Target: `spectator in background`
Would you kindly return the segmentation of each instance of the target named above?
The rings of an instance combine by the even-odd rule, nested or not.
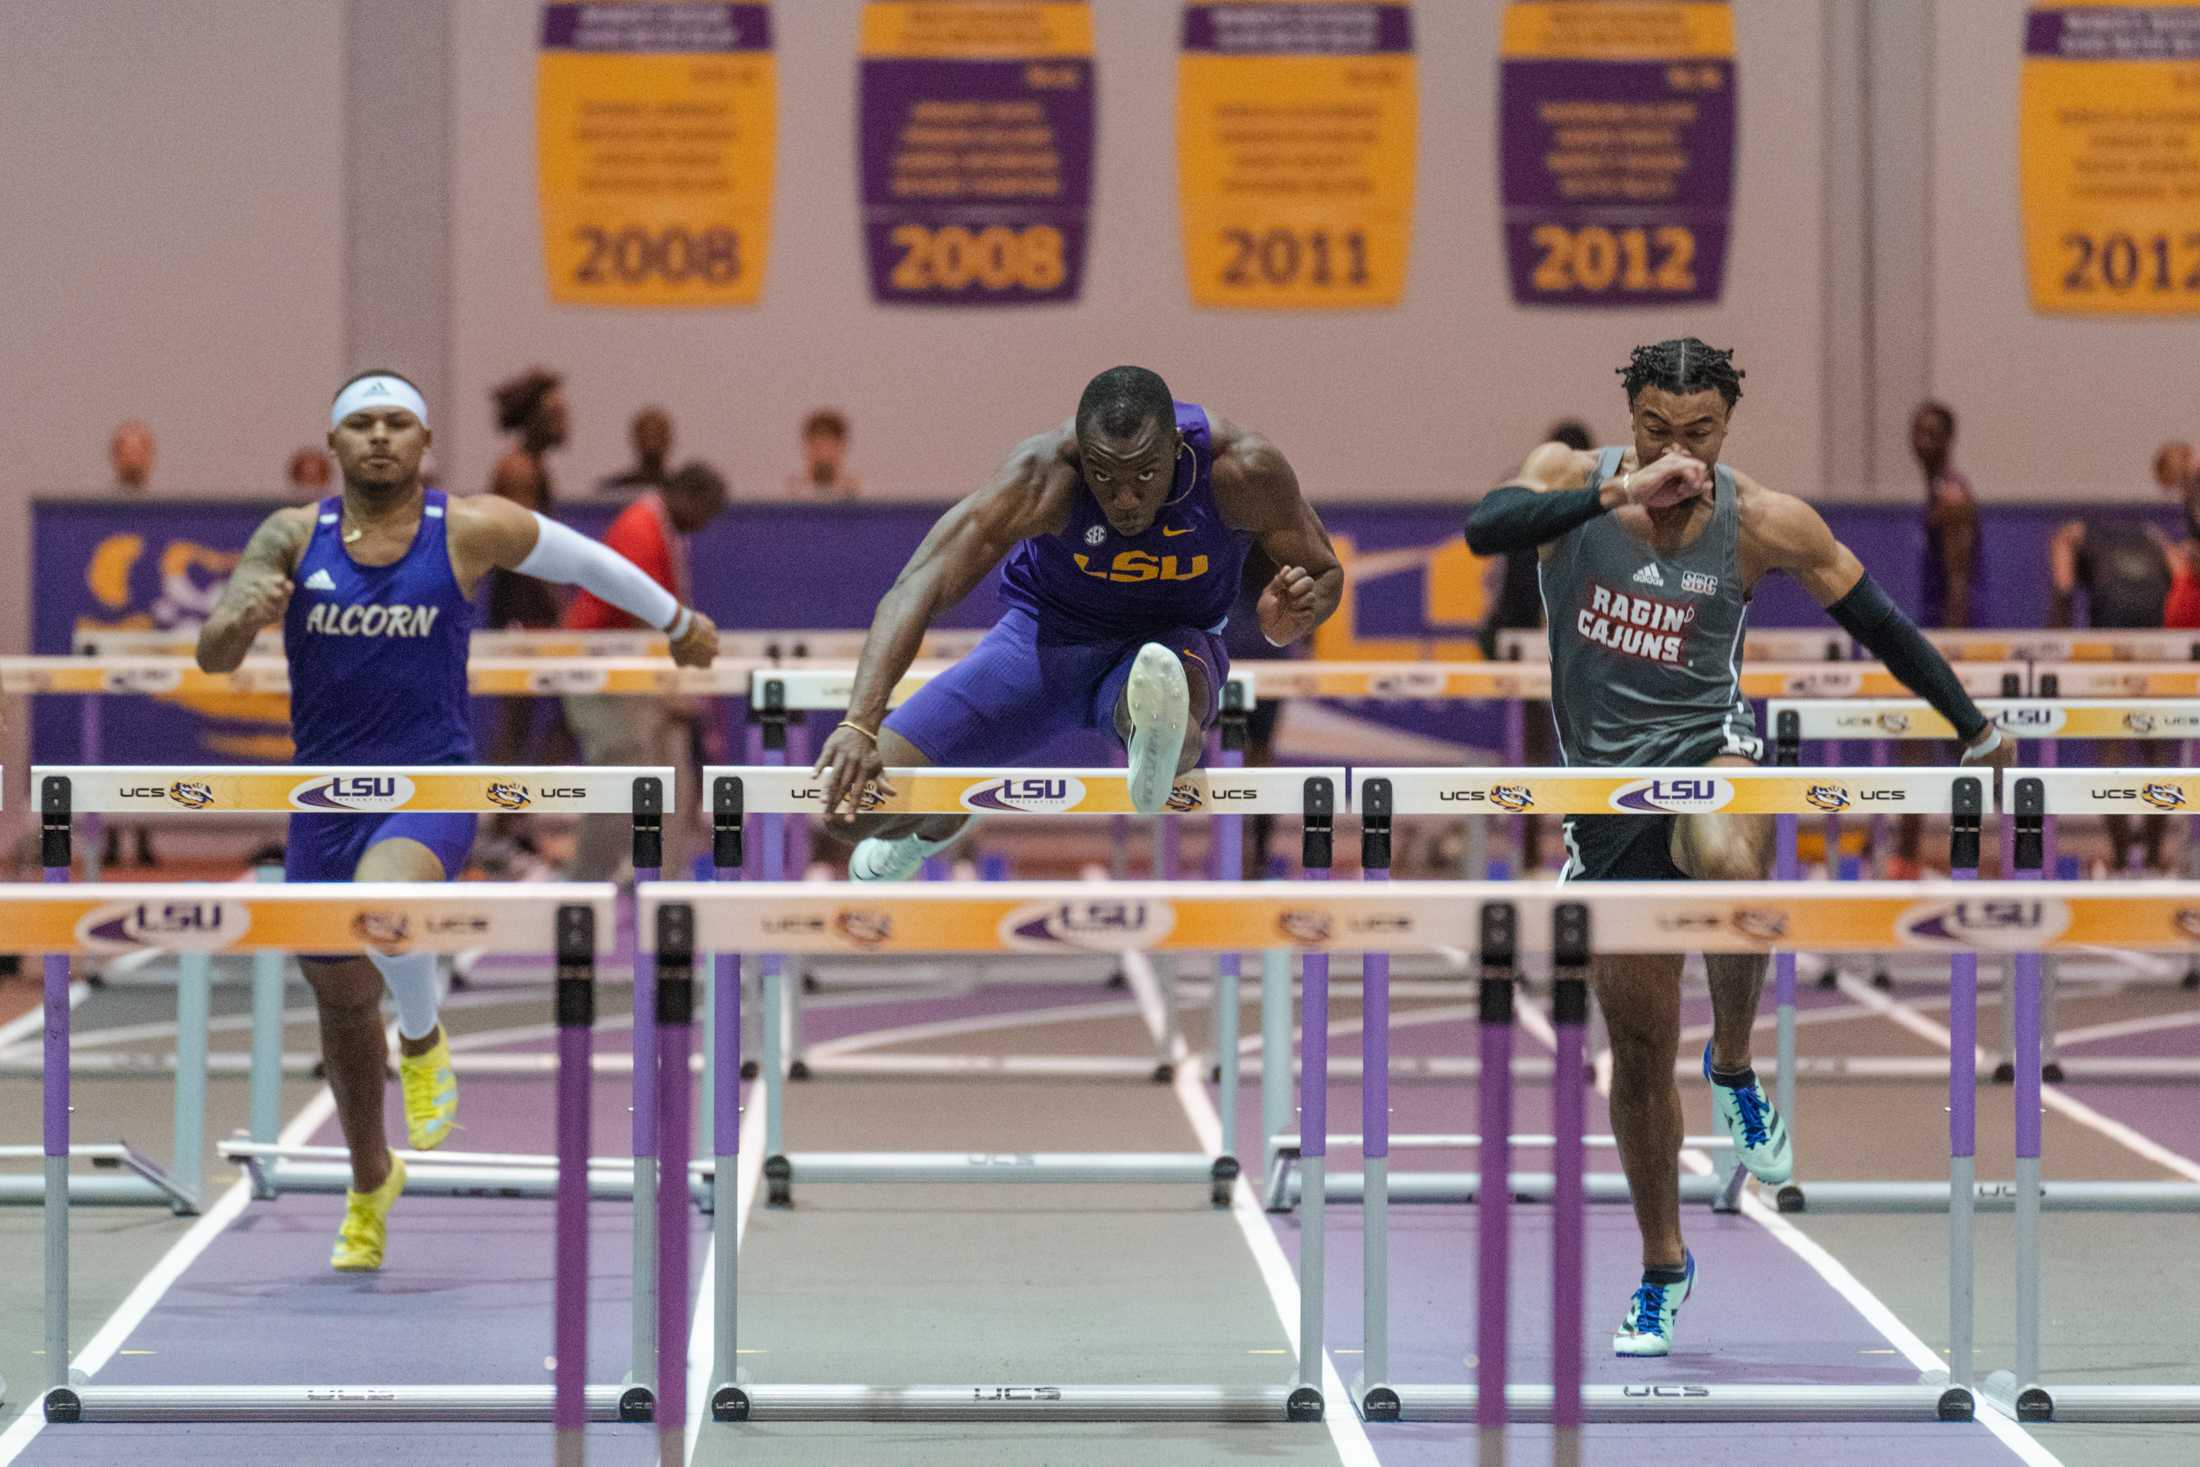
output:
[[[1922,601],[1919,625],[1930,628],[1967,629],[1973,625],[1973,590],[1979,578],[1980,541],[1976,500],[1968,480],[1951,466],[1956,423],[1952,409],[1937,400],[1928,400],[1915,407],[1910,424],[1910,445],[1925,482],[1925,547],[1920,579]],[[1895,851],[1882,873],[1890,879],[1914,879],[1919,875],[1924,823],[1921,816],[1906,813],[1897,820]],[[1938,765],[1953,762],[1945,745],[1907,740],[1896,744],[1896,761],[1909,765]]]
[[[2076,600],[2083,594],[2088,625],[2094,629],[2147,630],[2163,628],[2180,557],[2178,544],[2156,526],[2138,521],[2072,521],[2063,524],[2050,541],[2051,625],[2060,629],[2073,626]],[[2168,817],[2149,814],[2137,825],[2129,816],[2111,815],[2106,818],[2114,865],[2121,867],[2142,862],[2147,870],[2160,870]],[[2112,763],[2130,767],[2173,764],[2178,745],[2170,741],[2134,740],[2104,745],[2099,752]],[[2163,451],[2157,453],[2154,466],[2157,482],[2176,482],[2178,465]]]
[[[2162,445],[2155,457],[2154,468],[2157,485],[2180,501],[2185,523],[2185,538],[2168,546],[2173,578],[2165,599],[2163,626],[2176,630],[2200,629],[2200,450],[2190,443],[2172,442]]]
[[[726,507],[728,496],[725,480],[705,463],[691,462],[670,476],[663,489],[646,491],[614,519],[604,535],[604,544],[626,557],[685,605],[689,598],[688,542]],[[564,699],[565,714],[587,764],[621,766],[671,765],[692,771],[682,780],[689,789],[699,788],[700,771],[693,758],[694,728],[709,704],[673,697],[657,700],[621,696],[571,695]],[[631,821],[621,814],[585,817],[569,879],[589,881],[612,879],[631,856]],[[575,631],[620,630],[638,627],[633,618],[582,590],[566,611],[565,626]],[[693,817],[665,822],[665,870],[685,872],[689,843],[679,837]]]
[[[648,406],[639,411],[630,422],[630,438],[635,456],[634,467],[600,481],[596,490],[601,495],[631,498],[646,492],[665,488],[670,481],[668,470],[669,456],[673,443],[673,425],[668,413],[662,407]]]
[[[114,429],[110,439],[109,456],[115,492],[132,496],[146,494],[157,448],[152,431],[143,420],[131,419],[123,422]]]
[[[1973,625],[1973,591],[1978,581],[1980,549],[1977,506],[1970,481],[1951,465],[1957,420],[1946,404],[1928,399],[1914,410],[1910,428],[1911,447],[1925,480],[1926,548],[1921,579],[1923,598],[1921,625],[1934,628],[1967,629]]]
[[[567,442],[568,415],[560,376],[536,367],[497,386],[492,394],[496,427],[516,440],[493,466],[490,491],[546,516],[554,514],[555,490],[545,456]],[[486,625],[489,629],[555,627],[558,619],[558,607],[546,582],[508,572],[491,572],[485,597]]]
[[[800,473],[788,476],[787,487],[792,498],[826,501],[846,501],[855,498],[861,489],[859,479],[845,466],[850,430],[847,418],[837,410],[827,408],[814,411],[802,422],[801,437],[804,465]]]
[[[313,502],[322,497],[330,484],[331,472],[328,456],[320,447],[307,446],[299,449],[291,455],[286,468],[288,496],[293,502]]]
[[[1497,659],[1502,655],[1501,634],[1508,631],[1532,631],[1544,625],[1539,578],[1539,555],[1535,547],[1505,556],[1495,564],[1487,597],[1489,609],[1480,636],[1484,658]],[[1523,757],[1530,767],[1556,764],[1552,742],[1554,729],[1546,703],[1533,702],[1523,709]],[[1595,435],[1583,421],[1569,418],[1555,423],[1545,434],[1546,441],[1558,442],[1580,453],[1592,450]],[[1522,818],[1523,868],[1531,873],[1540,868],[1544,819],[1530,815]],[[1468,873],[1479,880],[1480,873]]]
[[[133,419],[117,424],[110,437],[108,453],[115,492],[128,498],[146,495],[157,448],[150,427],[141,420]],[[120,821],[107,823],[102,862],[109,868],[121,867],[125,834],[133,836],[138,866],[150,867],[156,862],[148,828],[142,825],[126,828]]]

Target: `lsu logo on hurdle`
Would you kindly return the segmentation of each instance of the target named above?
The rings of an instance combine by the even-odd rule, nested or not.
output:
[[[1851,803],[1848,793],[1842,786],[1829,784],[1814,784],[1807,787],[1804,800],[1815,809],[1832,813],[1847,809]]]
[[[2183,789],[2179,786],[2158,782],[2145,784],[2140,791],[2140,798],[2154,808],[2164,811],[2176,811],[2186,807],[2186,799]]]
[[[1065,949],[1093,951],[1126,951],[1146,948],[1167,936],[1175,928],[1175,911],[1165,903],[1096,898],[1065,902],[1033,904],[1017,908],[1001,919],[998,931],[1001,942],[1012,948],[1028,951],[1059,951]]]
[[[2032,952],[2061,936],[2070,927],[2072,918],[2067,904],[2059,900],[2016,900],[1936,902],[1920,904],[1905,910],[1896,921],[1901,939],[1914,945]]]
[[[1006,811],[1026,813],[1056,813],[1076,809],[1084,800],[1087,788],[1082,781],[1069,775],[1005,777],[989,780],[963,793],[958,801],[967,809],[986,811]]]
[[[202,781],[175,781],[168,787],[167,797],[179,806],[194,810],[207,808],[216,801],[210,784]]]
[[[1704,774],[1679,778],[1639,780],[1624,785],[1611,796],[1611,805],[1615,810],[1638,813],[1707,813],[1723,809],[1735,797],[1732,781]]]
[[[526,786],[512,782],[494,781],[487,786],[485,794],[489,802],[503,809],[518,811],[526,808],[533,802]]]
[[[290,791],[289,801],[294,809],[355,812],[379,812],[400,809],[410,802],[415,792],[413,781],[405,776],[392,774],[326,776],[304,781]]]
[[[149,949],[180,951],[218,951],[238,941],[250,927],[250,910],[239,902],[185,900],[106,904],[88,913],[76,924],[76,939],[87,949],[100,952],[119,952]]]

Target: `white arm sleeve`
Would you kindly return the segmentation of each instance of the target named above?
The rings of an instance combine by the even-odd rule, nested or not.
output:
[[[683,615],[677,599],[636,565],[608,547],[537,513],[538,540],[531,551],[515,568],[518,573],[558,584],[577,585],[659,631],[673,630],[673,623]]]

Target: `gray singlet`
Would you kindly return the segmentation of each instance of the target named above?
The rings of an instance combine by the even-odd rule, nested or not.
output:
[[[1714,470],[1714,512],[1698,540],[1669,559],[1629,532],[1614,513],[1602,514],[1564,536],[1540,567],[1540,586],[1549,628],[1553,711],[1562,758],[1569,766],[1604,767],[1697,764],[1723,752],[1763,758],[1751,708],[1740,692],[1739,663],[1747,608],[1738,551],[1737,489],[1730,470],[1721,465]],[[1603,448],[1588,486],[1593,489],[1618,470],[1624,449]]]

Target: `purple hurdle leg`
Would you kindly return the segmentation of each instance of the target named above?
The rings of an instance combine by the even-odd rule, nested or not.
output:
[[[1586,906],[1567,904],[1554,917],[1553,1019],[1556,1037],[1553,1101],[1554,1173],[1553,1260],[1553,1425],[1559,1435],[1554,1450],[1557,1461],[1579,1461],[1578,1431],[1583,1423],[1582,1390],[1584,1367],[1584,1282],[1586,1214],[1584,1172],[1586,1112],[1585,1037],[1587,1014],[1588,920]]]
[[[1327,1094],[1328,1084],[1329,954],[1310,950],[1302,958],[1300,1133],[1302,1190],[1300,1212],[1302,1226],[1300,1262],[1301,1311],[1298,1385],[1302,1392],[1320,1393],[1323,1378],[1324,1330]],[[1330,870],[1325,866],[1304,872],[1307,880],[1328,880]]]
[[[710,1403],[713,1420],[739,1419],[747,1410],[741,1395],[738,1362],[738,1298],[739,1242],[738,1190],[741,1114],[742,983],[740,955],[720,952],[712,976],[713,1114],[714,1345]],[[744,831],[730,808],[721,808],[714,789],[713,863],[715,880],[730,881],[741,877]]]
[[[1491,902],[1482,907],[1478,1094],[1479,1098],[1480,1170],[1476,1194],[1478,1246],[1477,1289],[1477,1426],[1483,1433],[1484,1460],[1502,1460],[1503,1432],[1508,1418],[1506,1390],[1508,1376],[1510,1159],[1512,1125],[1513,977],[1517,913],[1512,904]]]
[[[69,1274],[69,1176],[71,1080],[70,960],[66,954],[49,953],[43,957],[43,1096],[44,1194],[43,1198],[44,1340],[47,1385],[51,1389],[69,1386]],[[67,866],[50,866],[43,871],[46,884],[66,884],[70,874]]]
[[[589,1174],[591,1140],[595,933],[594,915],[587,907],[569,907],[558,912],[556,1013],[558,1032],[556,1111],[557,1178],[555,1201],[554,1408],[555,1456],[559,1467],[579,1467],[585,1456],[590,1219]]]
[[[659,1275],[657,1210],[659,1197],[659,1092],[658,1035],[655,1021],[657,985],[656,956],[647,951],[637,928],[633,961],[632,1008],[633,1097],[631,1123],[633,1158],[633,1217],[632,1384],[653,1388],[657,1302],[654,1293]],[[662,868],[636,870],[636,885],[658,879]]]
[[[2012,966],[2015,1174],[2017,1193],[2015,1202],[2016,1374],[2020,1419],[2024,1419],[2023,1398],[2034,1391],[2039,1377],[2042,1286],[2040,1239],[2042,1124],[2041,992],[2043,959],[2037,950],[2013,954]],[[2015,879],[2036,882],[2041,879],[2044,842],[2043,790],[2038,780],[2020,779],[2015,782]]]
[[[676,969],[660,974],[657,1010],[659,1081],[658,1264],[656,1350],[658,1365],[656,1417],[662,1463],[684,1464],[688,1362],[689,1222],[689,1174],[691,1086],[689,1068],[693,995],[692,946],[678,956]]]

